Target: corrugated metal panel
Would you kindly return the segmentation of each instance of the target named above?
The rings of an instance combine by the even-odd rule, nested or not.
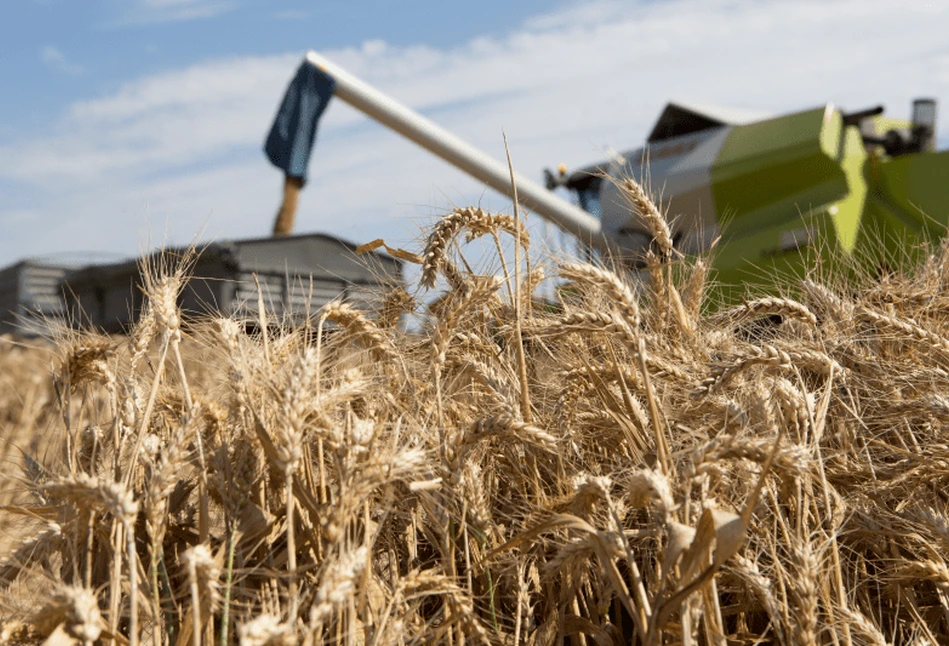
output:
[[[61,294],[61,284],[70,267],[31,260],[26,260],[6,268],[0,271],[0,332],[17,332],[25,334],[41,334],[47,332],[61,320],[64,310],[63,300]]]
[[[311,316],[317,314],[318,310],[333,300],[343,300],[368,311],[373,310],[378,306],[380,295],[385,289],[380,286],[364,285],[329,279],[298,275],[294,276],[257,274],[257,278],[266,308],[271,313],[292,319],[302,319],[308,312]],[[236,279],[235,306],[232,311],[240,317],[251,317],[256,318],[258,310],[258,292],[253,273],[241,272]]]
[[[388,290],[388,285],[351,285],[347,290],[347,301],[351,303],[354,307],[370,314],[376,313],[380,308],[385,295]]]
[[[277,275],[258,275],[255,283],[254,274],[249,272],[242,272],[236,275],[236,289],[231,310],[239,315],[246,313],[257,313],[259,309],[259,301],[261,296],[266,309],[277,314],[283,314],[284,290],[284,281],[282,277]]]
[[[20,309],[19,288],[19,277],[21,264],[17,264],[0,270],[0,331],[9,331],[15,321]]]
[[[385,254],[377,253],[356,255],[356,246],[344,240],[323,234],[309,234],[280,238],[267,238],[233,241],[226,244],[237,266],[244,272],[256,272],[260,274],[318,276],[322,278],[359,283],[375,282],[378,275],[385,274],[401,278],[401,262]]]
[[[340,297],[346,287],[345,283],[339,281],[320,279],[311,280],[291,280],[288,289],[290,307],[296,312],[305,311],[308,303],[311,313],[315,312],[331,301]]]
[[[381,279],[387,284],[402,281],[401,262],[383,254],[355,255],[355,245],[324,235],[311,235],[218,243],[205,248],[195,267],[194,275],[180,297],[179,304],[189,314],[218,313],[252,321],[258,318],[258,288],[253,279],[256,273],[266,309],[280,319],[300,321],[308,312],[313,316],[328,302],[337,298],[356,299],[357,306],[370,306],[378,301],[379,290],[370,289]],[[115,265],[88,267],[69,278],[71,308],[75,313],[81,308],[86,314],[83,321],[109,331],[118,331],[128,327],[138,314],[142,299],[139,263],[122,263]]]

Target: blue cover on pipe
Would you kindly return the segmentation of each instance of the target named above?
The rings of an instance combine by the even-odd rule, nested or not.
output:
[[[264,146],[265,153],[271,162],[290,176],[306,181],[306,172],[310,154],[314,144],[319,119],[326,108],[334,92],[336,84],[332,77],[305,60],[297,71],[286,92]]]

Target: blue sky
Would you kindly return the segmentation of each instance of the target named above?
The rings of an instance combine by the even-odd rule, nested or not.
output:
[[[260,0],[2,0],[4,20],[0,24],[0,86],[9,89],[0,105],[0,137],[10,137],[26,129],[40,129],[58,116],[70,101],[110,93],[127,80],[219,57],[302,52],[315,47],[340,48],[370,40],[384,40],[395,47],[424,43],[441,48],[486,33],[504,32],[525,18],[550,8],[550,2],[526,0],[513,3],[494,0],[472,3],[419,0],[411,2],[322,0],[318,2],[272,2]]]
[[[893,116],[906,117],[913,97],[933,96],[949,109],[949,11],[944,2],[875,0],[610,0],[435,2],[268,2],[253,0],[0,0],[0,230],[0,267],[19,258],[86,250],[133,255],[151,240],[175,242],[267,235],[278,202],[281,177],[259,150],[281,94],[304,52],[312,47],[496,157],[503,157],[502,127],[508,135],[517,168],[537,180],[543,167],[563,162],[573,167],[605,159],[607,146],[621,151],[638,146],[665,102],[676,99],[779,114],[831,102],[852,109],[884,103]],[[359,242],[380,237],[409,246],[421,226],[451,206],[479,202],[494,208],[509,209],[509,202],[336,101],[324,118],[297,220],[297,231],[325,231]],[[945,115],[938,130],[942,147],[948,142]]]

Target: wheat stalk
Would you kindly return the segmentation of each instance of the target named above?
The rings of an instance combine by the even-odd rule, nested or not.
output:
[[[673,254],[674,248],[671,232],[665,218],[656,205],[649,197],[640,184],[631,177],[627,177],[620,184],[624,197],[628,200],[635,212],[639,215],[657,243],[662,259],[668,258]]]
[[[82,587],[59,585],[48,601],[37,613],[33,620],[33,624],[41,635],[48,637],[61,625],[68,636],[85,644],[91,644],[97,640],[103,632],[104,624],[95,594],[91,591]]]
[[[629,325],[637,329],[640,325],[641,317],[637,299],[631,288],[626,284],[614,273],[588,264],[569,263],[560,266],[559,273],[562,278],[583,283],[602,290],[616,307]]]
[[[492,234],[500,229],[519,237],[522,246],[529,249],[529,235],[522,225],[509,216],[491,214],[479,208],[467,207],[456,209],[440,219],[433,228],[424,248],[422,270],[420,284],[424,287],[433,288],[438,274],[446,265],[446,259],[451,244],[465,227],[469,230],[468,241],[487,234]]]
[[[351,338],[366,345],[376,358],[391,360],[395,358],[395,353],[390,341],[378,326],[362,313],[349,304],[339,301],[334,301],[324,306],[321,319],[333,321],[342,327]]]
[[[626,275],[581,262],[561,263],[559,303],[533,309],[527,304],[544,272],[526,259],[481,258],[475,271],[462,243],[483,235],[519,238],[518,219],[470,210],[448,219],[430,248],[429,271],[449,285],[427,319],[408,329],[396,324],[410,290],[393,288],[380,311],[365,313],[338,301],[320,313],[318,326],[292,326],[264,312],[256,330],[228,317],[183,322],[176,303],[185,275],[169,258],[151,277],[142,317],[127,342],[86,333],[65,334],[51,345],[0,337],[0,443],[7,468],[0,470],[0,538],[7,556],[0,571],[1,632],[16,633],[6,618],[23,618],[34,642],[52,636],[73,641],[151,641],[155,646],[199,640],[256,644],[554,643],[720,643],[731,638],[759,643],[903,643],[916,637],[940,644],[949,625],[949,574],[942,555],[949,544],[949,512],[939,493],[949,465],[944,328],[949,312],[940,266],[945,252],[891,273],[780,285],[729,310],[710,300],[707,258],[690,266],[661,243],[662,223],[648,261],[654,284],[645,298]],[[742,325],[751,319],[778,314],[788,325]],[[794,301],[765,293],[798,293]]]
[[[764,297],[745,302],[741,305],[708,318],[715,323],[730,321],[738,321],[751,318],[759,318],[769,316],[779,316],[783,318],[797,319],[810,325],[817,325],[817,317],[804,305],[789,298],[773,297]]]

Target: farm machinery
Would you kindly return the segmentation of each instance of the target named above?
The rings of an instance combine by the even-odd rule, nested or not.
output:
[[[949,151],[936,152],[936,102],[928,98],[914,101],[911,120],[902,121],[886,117],[882,106],[850,113],[830,104],[774,118],[754,119],[731,111],[672,103],[665,107],[642,148],[615,155],[609,160],[570,172],[561,166],[556,172],[545,170],[546,188],[515,172],[516,200],[523,206],[635,270],[643,267],[644,255],[653,242],[649,228],[623,195],[620,183],[631,177],[656,195],[669,222],[676,249],[684,255],[706,252],[718,241],[712,258],[717,281],[736,294],[768,274],[799,275],[820,258],[865,257],[884,270],[888,259],[923,247],[922,243],[942,236],[949,220]],[[487,185],[513,198],[511,169],[314,52],[309,52],[300,68],[318,76],[328,91],[319,113],[331,96],[337,97]],[[553,189],[566,188],[576,197],[575,204],[560,197]],[[318,114],[309,133],[311,146]]]
[[[621,195],[618,185],[624,176],[647,182],[660,193],[676,247],[685,255],[708,251],[713,240],[720,239],[720,248],[714,255],[718,282],[734,287],[767,275],[800,273],[819,258],[856,257],[882,271],[893,258],[912,255],[922,243],[943,236],[949,215],[949,151],[935,152],[935,100],[916,99],[910,122],[886,118],[883,106],[849,113],[829,105],[769,119],[749,119],[728,111],[670,103],[664,109],[642,148],[616,155],[614,159],[569,173],[545,171],[548,188],[567,187],[588,212],[597,214],[604,230],[638,267],[652,237]]]

